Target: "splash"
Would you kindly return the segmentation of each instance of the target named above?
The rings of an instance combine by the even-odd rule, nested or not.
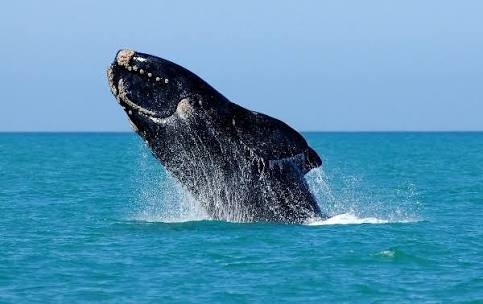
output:
[[[420,205],[414,185],[410,184],[402,185],[390,191],[383,189],[378,193],[366,188],[362,179],[356,176],[336,175],[329,176],[321,167],[309,172],[306,176],[307,183],[316,198],[323,213],[329,215],[329,219],[308,221],[307,225],[379,224],[416,222],[420,220],[418,215]],[[139,151],[138,173],[135,181],[138,186],[132,219],[140,221],[173,223],[180,222],[210,220],[205,210],[151,155],[150,151],[140,142]]]
[[[138,221],[174,223],[179,222],[198,221],[210,219],[205,211],[193,197],[186,191],[182,187],[173,177],[166,172],[151,155],[148,149],[142,143],[139,146],[141,156],[138,163],[138,169],[135,181],[138,186],[136,195],[137,197],[134,203],[134,211],[131,218]]]
[[[319,167],[313,170],[306,175],[306,179],[312,192],[316,198],[323,212],[329,216],[329,219],[321,221],[313,221],[307,224],[314,225],[353,224],[375,224],[416,222],[421,220],[419,216],[421,205],[419,201],[415,186],[410,183],[406,183],[389,190],[365,184],[362,178],[351,175],[349,176],[335,173],[331,176],[327,175],[323,169]]]

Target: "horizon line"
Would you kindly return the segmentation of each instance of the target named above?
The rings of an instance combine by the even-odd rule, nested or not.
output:
[[[302,133],[479,133],[483,132],[483,130],[477,130],[472,129],[468,130],[295,130]],[[25,131],[20,131],[16,130],[12,131],[1,131],[0,129],[0,134],[23,134],[48,134],[63,133],[67,134],[72,133],[72,134],[87,133],[113,133],[126,134],[130,133],[135,134],[135,131],[105,130],[66,130],[44,131],[29,130]]]

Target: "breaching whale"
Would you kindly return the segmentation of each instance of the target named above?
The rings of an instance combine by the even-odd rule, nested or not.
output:
[[[134,130],[142,137],[160,162],[193,196],[213,219],[241,222],[266,221],[290,223],[302,223],[313,218],[327,218],[322,213],[304,178],[307,172],[321,165],[321,159],[300,134],[283,122],[264,114],[251,111],[231,102],[197,75],[174,63],[161,58],[127,49],[119,51],[107,71],[108,81],[113,94],[126,113]]]

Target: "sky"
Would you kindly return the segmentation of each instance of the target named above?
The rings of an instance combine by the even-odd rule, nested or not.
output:
[[[27,1],[4,1],[0,14],[0,118],[0,131],[130,131],[127,119],[108,89],[105,70],[119,48],[129,48],[169,59],[195,72],[231,100],[247,108],[273,116],[302,131],[420,131],[483,130],[483,1],[406,0],[402,1],[343,1],[251,1],[97,1]]]

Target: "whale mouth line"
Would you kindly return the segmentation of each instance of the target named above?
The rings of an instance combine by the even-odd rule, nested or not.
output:
[[[158,113],[145,108],[137,104],[130,99],[124,85],[124,81],[120,78],[118,85],[119,98],[125,106],[129,108],[127,111],[128,116],[133,115],[133,111],[137,111],[137,114],[152,121],[154,123],[163,125],[167,123],[169,118],[173,115],[169,115],[165,117],[161,117]]]
[[[121,78],[119,81],[117,86],[118,90],[118,95],[121,100],[132,110],[137,110],[139,114],[142,114],[151,117],[159,117],[156,112],[152,111],[141,106],[132,101],[128,96],[128,93],[125,86],[124,80]]]
[[[150,110],[139,105],[135,102],[130,99],[128,91],[126,87],[125,79],[121,76],[117,82],[115,82],[114,73],[115,68],[125,67],[126,70],[134,74],[134,73],[130,71],[128,64],[121,64],[120,65],[118,61],[117,64],[111,64],[108,69],[108,77],[111,90],[113,94],[116,98],[118,102],[125,110],[129,117],[136,113],[141,116],[150,120],[157,124],[165,124],[170,116],[163,117],[154,111]],[[165,78],[163,83],[167,84],[168,82],[167,78]],[[153,79],[158,82],[158,78],[161,79],[159,76]],[[150,77],[148,74],[147,76],[149,79]],[[142,76],[145,73],[141,73]]]

